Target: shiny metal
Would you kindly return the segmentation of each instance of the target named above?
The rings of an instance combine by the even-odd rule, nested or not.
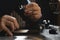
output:
[[[16,39],[14,40],[21,40],[19,39],[24,40],[44,40],[41,38],[30,36],[16,36]]]
[[[0,40],[43,40],[43,39],[38,37],[32,36],[14,36],[12,37],[0,37]]]
[[[28,4],[30,4],[32,2],[29,0],[27,0]]]
[[[30,30],[26,29],[24,29],[20,30],[14,31],[14,33],[26,33]]]

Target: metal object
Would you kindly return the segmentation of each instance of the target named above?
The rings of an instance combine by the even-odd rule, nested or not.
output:
[[[21,29],[23,30],[17,30],[13,32],[15,33],[26,33],[30,30],[26,29]]]
[[[30,4],[32,2],[29,0],[27,0],[28,4]]]
[[[18,8],[21,10],[24,8],[22,4],[21,3],[21,7]],[[27,0],[28,4],[30,4],[32,2],[29,0]]]

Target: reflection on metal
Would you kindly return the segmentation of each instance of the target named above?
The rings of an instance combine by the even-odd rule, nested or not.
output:
[[[30,30],[26,29],[24,30],[23,28],[22,30],[18,30],[13,33],[26,33]]]
[[[15,40],[44,40],[41,38],[30,36],[16,36]]]
[[[25,40],[26,37],[27,39],[27,36],[16,36],[16,39],[14,40]]]
[[[30,4],[32,2],[29,0],[27,0],[28,4]]]
[[[44,36],[43,38],[34,36],[26,36],[22,35],[24,36],[19,36],[7,37],[9,36],[5,37],[0,37],[0,40],[43,40]],[[45,39],[44,38],[44,40],[45,40]]]

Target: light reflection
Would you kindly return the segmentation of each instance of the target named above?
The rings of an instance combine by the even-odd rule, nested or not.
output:
[[[27,39],[27,36],[16,36],[16,39],[14,40],[25,40],[26,37]]]

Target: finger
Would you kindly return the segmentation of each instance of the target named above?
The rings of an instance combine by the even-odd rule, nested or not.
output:
[[[19,25],[16,19],[13,21],[16,28],[18,29],[19,27]]]
[[[25,10],[25,13],[32,13],[32,10]]]
[[[9,26],[9,29],[10,27],[13,32],[15,29],[13,22],[9,21],[6,21],[6,25]]]
[[[2,23],[2,28],[8,35],[12,36],[13,35],[11,31],[3,24],[5,23]]]
[[[13,22],[15,27],[18,29],[19,27],[19,25],[16,19],[17,18],[11,17],[10,17],[12,22]]]
[[[14,31],[14,27],[15,29],[13,22],[6,20],[8,19],[2,18],[2,22],[7,26],[11,29],[10,30]]]
[[[3,17],[8,20],[13,22],[16,28],[19,28],[19,25],[15,17],[10,16],[6,15]]]
[[[35,11],[31,14],[34,15],[40,15],[42,13],[39,11]]]

